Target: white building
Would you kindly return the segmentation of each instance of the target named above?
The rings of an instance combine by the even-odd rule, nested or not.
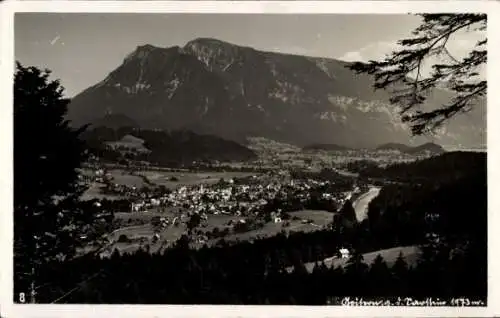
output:
[[[341,255],[341,258],[345,259],[350,257],[350,253],[348,249],[344,248],[341,248],[339,251]]]

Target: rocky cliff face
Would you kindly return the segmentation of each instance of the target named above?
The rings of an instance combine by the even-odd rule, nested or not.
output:
[[[447,145],[462,144],[469,147],[485,143],[485,107],[478,108],[471,113],[457,117],[437,137],[412,139],[408,129],[402,124],[395,108],[388,103],[388,94],[382,91],[373,92],[371,77],[355,74],[345,67],[347,63],[338,60],[263,52],[213,39],[200,38],[189,42],[183,47],[158,48],[150,45],[140,46],[126,57],[121,65],[111,72],[107,78],[76,96],[71,103],[68,116],[76,125],[98,122],[102,124],[114,116],[129,118],[140,127],[151,129],[187,129],[202,133],[208,133],[235,140],[241,140],[249,136],[260,136],[301,145],[316,143],[332,143],[352,147],[372,147],[388,142],[415,143],[420,144],[428,140]],[[429,101],[430,105],[447,101],[449,93],[437,90]]]

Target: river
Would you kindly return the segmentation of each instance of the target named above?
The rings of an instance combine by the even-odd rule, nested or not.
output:
[[[368,209],[368,205],[379,193],[381,189],[380,187],[371,187],[367,192],[362,195],[357,199],[353,202],[353,207],[355,211],[358,222],[360,222],[366,218],[367,216]]]

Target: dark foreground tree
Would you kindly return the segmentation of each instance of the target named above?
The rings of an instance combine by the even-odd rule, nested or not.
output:
[[[346,200],[346,201],[340,210],[338,214],[338,216],[337,220],[340,219],[341,224],[347,227],[350,227],[357,223],[357,219],[355,210],[351,201],[352,200]]]
[[[392,89],[391,103],[402,106],[400,111],[403,120],[411,125],[413,134],[418,135],[431,131],[456,114],[469,111],[479,99],[486,95],[487,83],[480,73],[481,67],[485,66],[487,61],[486,36],[487,14],[421,14],[422,22],[412,33],[412,37],[398,41],[400,48],[381,61],[358,62],[348,65],[351,69],[359,73],[365,73],[374,75],[375,79],[374,89]],[[458,58],[451,55],[447,47],[449,39],[460,31],[479,31],[485,35],[469,51],[468,57]],[[455,93],[454,97],[446,104],[431,110],[422,110],[421,106],[434,88],[442,84]],[[424,62],[430,58],[446,59],[450,62],[437,62],[433,64],[430,76],[426,76],[422,74]]]
[[[14,233],[15,301],[30,300],[34,303],[34,294],[30,299],[28,294],[33,292],[36,287],[37,270],[49,261],[58,258],[71,258],[79,239],[80,225],[91,220],[78,209],[77,199],[83,190],[77,181],[78,174],[77,170],[85,155],[84,145],[78,138],[81,130],[71,130],[64,118],[69,100],[63,97],[63,89],[58,81],[49,81],[50,71],[42,71],[34,67],[24,67],[17,62],[14,81]]]

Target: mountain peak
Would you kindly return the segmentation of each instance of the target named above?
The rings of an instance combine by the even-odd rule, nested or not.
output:
[[[138,58],[139,59],[147,58],[148,55],[153,51],[161,48],[154,46],[150,44],[143,44],[145,45],[141,45],[137,46],[135,50],[127,56],[124,60],[125,62],[134,59]]]
[[[229,46],[233,46],[235,45],[218,39],[207,37],[198,37],[186,43],[185,48],[187,48],[193,46],[201,45],[206,46],[222,46],[220,45]]]
[[[234,62],[235,58],[241,54],[243,47],[224,41],[212,38],[197,38],[186,43],[186,44],[181,50],[185,53],[195,57],[209,69],[212,70],[215,64],[223,68]]]
[[[150,44],[146,44],[142,45],[138,45],[136,49],[136,51],[150,51],[152,50],[160,48],[155,46],[154,46]]]
[[[411,136],[394,111],[394,105],[389,103],[389,94],[384,91],[373,92],[371,76],[357,75],[336,60],[259,51],[252,48],[233,44],[213,38],[200,37],[190,41],[182,47],[175,46],[163,48],[148,44],[140,45],[105,79],[73,99],[68,117],[78,125],[98,121],[108,113],[125,115],[137,122],[138,127],[152,129],[187,129],[231,139],[252,136],[258,136],[298,145],[321,144],[334,144],[357,148],[364,148],[387,142],[409,143]],[[435,138],[419,138],[416,142],[439,140],[441,144],[454,145],[459,139],[462,144],[473,146],[479,138],[484,139],[482,116],[466,116],[449,125],[447,130]],[[427,105],[441,105],[448,98],[438,89],[429,99]],[[128,121],[117,120],[120,126]]]

